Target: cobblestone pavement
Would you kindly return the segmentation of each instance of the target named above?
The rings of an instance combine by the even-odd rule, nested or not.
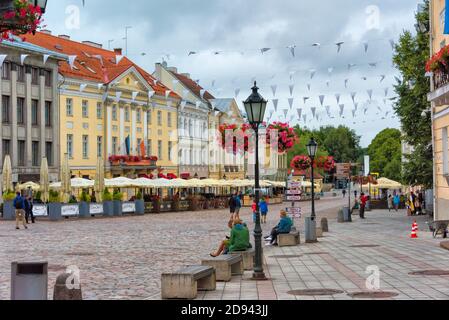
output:
[[[22,262],[49,261],[49,298],[52,298],[53,288],[57,275],[63,272],[67,266],[79,267],[84,299],[147,299],[160,297],[160,276],[162,272],[173,271],[184,265],[197,264],[214,249],[229,231],[227,225],[229,215],[227,210],[172,213],[167,214],[84,220],[70,220],[59,222],[40,221],[30,226],[29,230],[15,230],[15,222],[0,221],[0,299],[10,299],[11,262],[16,261]],[[334,199],[318,201],[317,211],[334,213],[341,202]],[[270,207],[269,227],[277,220],[277,212],[283,207],[279,205]],[[250,208],[242,209],[242,217],[247,221],[251,220]],[[302,203],[306,215],[310,205]]]
[[[349,295],[358,292],[368,292],[366,281],[371,273],[366,272],[368,267],[378,268],[380,272],[380,290],[398,294],[390,299],[407,300],[411,299],[428,300],[449,300],[449,276],[434,276],[410,275],[411,272],[427,270],[440,270],[449,271],[449,252],[439,247],[441,239],[434,239],[426,224],[427,217],[407,217],[405,212],[393,213],[386,211],[373,211],[366,214],[366,221],[354,216],[354,223],[338,223],[334,220],[330,220],[330,231],[315,244],[305,244],[295,247],[264,247],[265,265],[265,272],[270,281],[262,282],[251,281],[251,272],[245,272],[244,277],[234,277],[231,283],[220,283],[217,292],[203,293],[198,299],[237,299],[326,300],[343,300],[354,299]],[[287,293],[292,290],[303,290],[306,289],[330,289],[343,291],[339,294],[319,296],[295,296]],[[416,220],[420,228],[419,239],[410,239],[411,225]],[[291,258],[281,257],[286,255]]]

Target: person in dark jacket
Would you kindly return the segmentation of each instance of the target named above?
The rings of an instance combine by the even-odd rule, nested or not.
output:
[[[229,200],[228,205],[229,203],[229,208],[231,216],[230,217],[230,221],[233,221],[236,209],[236,204],[237,206],[236,199],[236,195],[234,194],[232,194]]]
[[[268,211],[268,204],[266,200],[267,199],[261,199],[260,202],[259,206],[260,210],[261,218],[261,223],[266,224],[266,222]]]
[[[25,215],[24,208],[25,210],[24,198],[22,197],[20,192],[17,192],[16,197],[13,202],[13,205],[15,209],[16,221],[16,229],[19,230],[19,224],[21,221],[26,230],[28,228],[25,221]]]
[[[277,236],[280,234],[287,234],[291,232],[291,229],[293,225],[293,223],[292,219],[288,216],[286,211],[285,210],[281,210],[280,215],[280,221],[277,226],[272,229],[270,236],[265,237],[265,240],[269,242],[267,245],[277,245]]]
[[[27,224],[29,224],[29,219],[31,216],[31,221],[34,225],[35,222],[35,218],[33,212],[33,204],[32,197],[28,197],[28,198],[24,200],[25,208],[25,219]]]

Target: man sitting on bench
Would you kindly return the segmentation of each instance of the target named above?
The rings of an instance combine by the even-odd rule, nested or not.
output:
[[[250,244],[250,236],[249,231],[246,225],[239,219],[234,220],[229,239],[222,241],[217,251],[210,254],[212,257],[216,257],[223,253],[223,254],[227,254],[229,252],[244,251],[251,247]]]
[[[280,214],[280,221],[277,226],[272,229],[271,234],[270,236],[265,237],[265,241],[269,242],[265,245],[269,246],[273,245],[277,246],[277,236],[280,234],[289,234],[293,225],[293,223],[292,219],[288,216],[286,211],[281,209]]]

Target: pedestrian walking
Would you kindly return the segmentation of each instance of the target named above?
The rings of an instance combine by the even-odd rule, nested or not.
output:
[[[391,211],[393,208],[393,198],[391,194],[388,196],[388,200],[387,198],[389,212],[391,212]]]
[[[395,195],[393,199],[394,208],[397,213],[399,208],[400,202],[400,196],[399,194],[395,194]]]
[[[15,208],[16,222],[16,229],[19,230],[19,223],[22,223],[26,230],[28,228],[25,221],[25,214],[24,209],[25,207],[24,202],[24,198],[22,197],[20,192],[17,192],[16,196],[13,202],[14,208]]]
[[[25,219],[27,224],[29,224],[29,220],[31,217],[31,221],[34,225],[35,222],[35,218],[33,212],[33,206],[32,197],[28,197],[28,198],[24,200],[25,208]]]
[[[356,189],[354,192],[354,198],[357,199],[358,193]]]
[[[259,206],[261,215],[262,223],[265,224],[266,224],[267,217],[268,211],[268,204],[266,200],[267,199],[261,199],[260,204]]]
[[[344,189],[342,192],[343,194],[343,198],[347,197],[346,196],[346,192],[348,192]]]
[[[242,206],[242,202],[241,197],[240,195],[236,193],[234,198],[235,200],[235,209],[234,220],[240,220],[240,215],[239,217],[240,210]]]
[[[365,219],[364,212],[365,214],[366,203],[367,205],[368,197],[363,193],[361,193],[360,200],[360,210],[359,208],[360,217],[361,219]]]
[[[232,194],[229,200],[228,205],[229,203],[230,215],[230,221],[234,221],[234,217],[236,208],[236,202],[235,198],[236,198],[235,194]]]
[[[253,222],[256,223],[257,217],[257,207],[256,202],[254,199],[252,205],[253,218]]]

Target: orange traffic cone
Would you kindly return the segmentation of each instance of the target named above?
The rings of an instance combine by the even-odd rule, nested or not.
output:
[[[418,238],[418,233],[417,235],[418,229],[418,223],[417,225],[416,220],[412,225],[412,229],[411,236],[409,237],[414,238]]]

